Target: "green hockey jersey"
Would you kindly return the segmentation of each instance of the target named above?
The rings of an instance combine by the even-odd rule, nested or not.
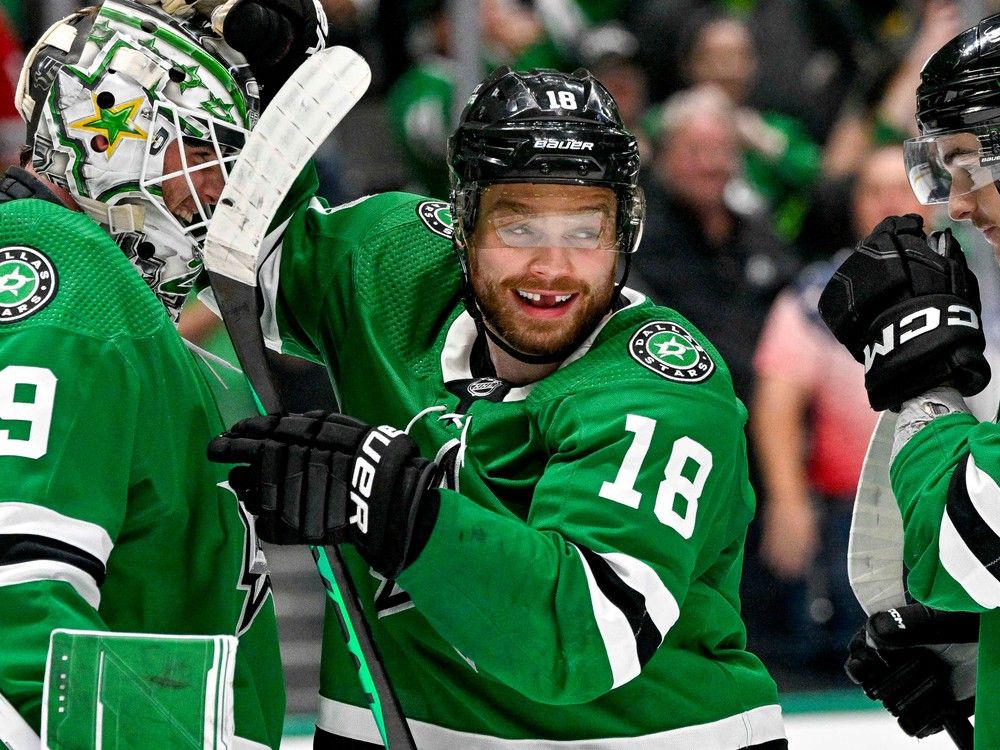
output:
[[[745,410],[733,393],[727,369],[712,346],[681,316],[629,292],[629,305],[612,316],[553,374],[529,386],[515,387],[475,371],[476,326],[462,305],[459,267],[453,251],[447,204],[405,194],[381,194],[331,209],[314,197],[266,239],[261,279],[265,310],[261,324],[270,346],[327,363],[344,411],[358,419],[402,427],[445,469],[440,513],[426,548],[397,581],[379,580],[350,547],[344,551],[386,665],[420,748],[513,748],[530,739],[534,749],[585,741],[588,748],[737,748],[785,737],[774,683],[747,647],[737,599],[745,532],[754,510],[744,443]],[[379,742],[335,619],[328,615],[323,654],[319,727],[332,734]]]
[[[0,613],[0,694],[38,731],[42,684],[50,631],[56,627],[170,634],[237,634],[240,640],[235,675],[235,729],[247,749],[280,746],[284,694],[273,603],[265,563],[248,518],[228,486],[225,467],[206,461],[206,444],[225,427],[212,395],[210,376],[183,342],[160,303],[110,237],[87,216],[41,200],[16,200],[0,206]]]
[[[894,459],[890,472],[892,486],[900,507],[904,528],[904,562],[909,571],[906,586],[917,600],[941,610],[981,612],[975,708],[975,747],[980,748],[1000,748],[1000,570],[997,565],[1000,555],[1000,425],[989,422],[981,423],[970,414],[951,414],[935,419],[913,436]]]

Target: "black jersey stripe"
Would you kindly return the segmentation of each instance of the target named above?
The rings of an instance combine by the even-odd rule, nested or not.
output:
[[[614,606],[620,610],[628,622],[636,641],[636,648],[639,664],[644,666],[653,655],[665,636],[656,626],[649,614],[644,594],[627,584],[604,558],[584,546],[577,545],[593,575],[595,582],[602,593]]]
[[[947,499],[946,511],[961,539],[985,569],[1000,581],[1000,538],[981,517],[974,505],[968,491],[966,476],[971,454],[966,454],[955,469],[950,482]]]
[[[39,535],[23,534],[0,534],[0,566],[45,560],[70,565],[79,569],[94,579],[99,587],[106,577],[106,567],[100,559],[80,548],[59,540]]]

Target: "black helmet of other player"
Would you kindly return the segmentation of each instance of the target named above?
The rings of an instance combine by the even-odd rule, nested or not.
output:
[[[613,248],[624,256],[622,276],[612,295],[611,306],[616,305],[627,275],[631,256],[641,240],[645,206],[642,190],[638,185],[639,155],[636,139],[624,127],[615,102],[609,91],[584,68],[567,75],[553,70],[534,70],[522,73],[503,67],[475,88],[463,112],[457,129],[447,143],[455,246],[463,269],[466,307],[480,326],[482,322],[469,274],[466,239],[474,232],[479,201],[483,188],[500,183],[548,183],[611,188],[616,198],[615,240]],[[535,356],[519,352],[486,328],[487,335],[505,351],[523,361],[535,363],[559,361],[570,352],[565,350],[548,356]]]
[[[917,90],[917,122],[920,135],[905,142],[905,163],[911,186],[921,204],[946,203],[951,195],[963,195],[1000,180],[1000,29],[1000,13],[986,18],[953,38],[928,59],[921,72],[921,81]]]
[[[200,250],[213,207],[200,197],[191,175],[218,168],[225,179],[259,113],[257,85],[244,58],[227,45],[200,15],[184,19],[166,14],[156,7],[127,0],[105,0],[99,9],[82,10],[53,25],[26,56],[14,103],[27,123],[33,169],[39,174],[67,190],[83,211],[104,227],[127,255],[175,320],[201,269]],[[177,179],[185,181],[192,206],[183,205],[178,217],[167,205],[166,193],[176,193]],[[188,159],[180,143],[194,147],[198,162]],[[179,167],[173,167],[173,148],[178,152]]]

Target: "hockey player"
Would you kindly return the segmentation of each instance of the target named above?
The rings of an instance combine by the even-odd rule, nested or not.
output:
[[[643,219],[636,140],[623,128],[612,97],[590,74],[500,70],[476,89],[450,142],[451,204],[405,194],[379,194],[335,208],[311,198],[265,241],[261,281],[264,303],[263,330],[272,347],[327,363],[346,415],[263,416],[239,423],[209,448],[214,459],[251,463],[233,470],[231,481],[253,509],[261,537],[281,543],[352,543],[344,551],[390,676],[420,748],[617,748],[786,748],[774,681],[748,650],[737,598],[744,538],[755,504],[747,476],[743,405],[735,398],[728,370],[711,344],[683,316],[623,287],[630,257],[639,244]],[[327,617],[316,748],[370,748],[380,741],[333,615]]]
[[[820,298],[820,313],[838,338],[866,368],[866,385],[873,408],[899,411],[890,475],[904,523],[904,554],[909,592],[923,605],[953,612],[980,613],[977,689],[975,696],[975,747],[1000,748],[1000,687],[996,678],[1000,663],[1000,535],[1000,426],[976,421],[963,398],[984,389],[991,373],[985,359],[978,286],[956,241],[949,234],[929,243],[918,216],[886,218],[843,264]],[[906,164],[912,188],[922,203],[947,203],[951,219],[974,223],[1000,258],[1000,89],[1000,14],[962,32],[927,60],[917,92],[918,137],[905,143]],[[925,650],[894,651],[890,647],[911,644],[914,625],[931,630],[938,642],[960,641],[960,635],[933,624],[938,615],[918,605],[873,615],[868,624],[866,640],[882,649],[874,653],[861,642],[853,643],[849,672],[899,716],[902,727],[917,735],[940,727],[947,714],[960,715],[961,705],[949,707],[947,694],[938,702],[926,699],[932,680],[940,680],[941,670],[914,666],[929,653]]]
[[[242,748],[277,748],[281,739],[284,691],[267,567],[249,519],[227,485],[225,468],[204,460],[204,445],[226,425],[212,391],[226,371],[183,344],[173,324],[200,270],[199,243],[228,171],[258,113],[257,86],[245,61],[197,15],[184,20],[127,0],[108,0],[101,7],[74,14],[51,28],[27,57],[16,103],[29,128],[22,168],[12,168],[0,183],[0,638],[0,705],[17,711],[37,733],[50,630],[59,627],[146,633],[239,635],[235,675],[235,730]]]

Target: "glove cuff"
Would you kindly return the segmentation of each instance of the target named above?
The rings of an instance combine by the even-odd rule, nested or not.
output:
[[[904,401],[942,384],[951,384],[965,396],[974,395],[985,387],[989,379],[989,366],[983,355],[985,340],[978,314],[961,298],[950,294],[935,294],[911,298],[897,303],[874,320],[869,328],[861,358],[866,368],[866,387],[874,410],[895,409]]]

